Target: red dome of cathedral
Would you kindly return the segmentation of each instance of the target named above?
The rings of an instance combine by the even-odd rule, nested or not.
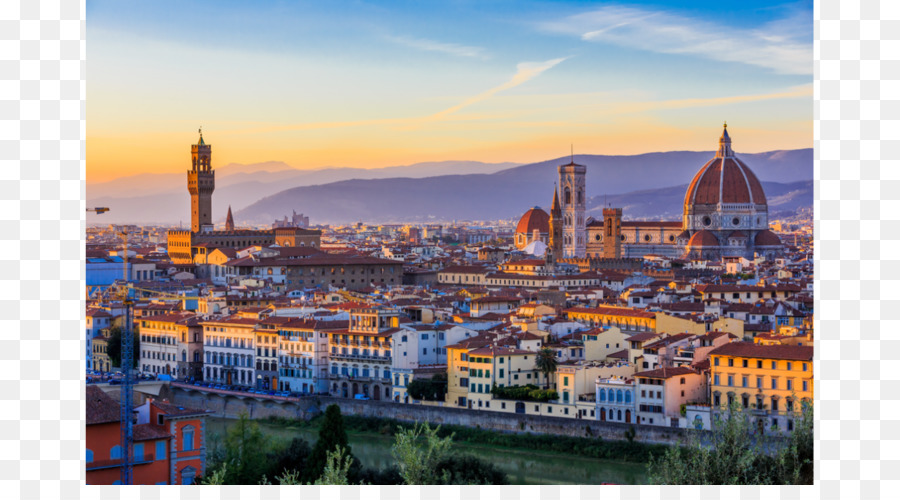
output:
[[[690,239],[687,246],[689,248],[697,248],[719,246],[720,244],[717,238],[711,231],[706,230],[702,230],[695,233]]]
[[[775,233],[770,230],[764,230],[759,232],[756,236],[754,240],[755,245],[760,246],[779,246],[782,244],[779,237]]]
[[[536,228],[541,233],[549,233],[550,218],[548,214],[539,207],[535,207],[528,210],[521,218],[516,228],[516,233],[531,235]]]
[[[684,204],[688,206],[697,205],[737,204],[750,204],[763,205],[767,204],[765,194],[759,181],[753,172],[740,160],[734,156],[731,147],[731,142],[726,126],[720,139],[720,147],[715,157],[702,166],[694,177],[687,191]]]

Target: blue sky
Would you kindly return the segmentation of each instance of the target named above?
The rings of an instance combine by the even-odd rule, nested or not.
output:
[[[328,165],[375,167],[434,160],[537,161],[561,155],[572,141],[584,153],[623,154],[680,149],[714,149],[721,122],[728,119],[737,150],[751,152],[812,146],[812,2],[665,2],[643,3],[589,2],[287,2],[87,0],[89,176],[110,177],[116,157],[131,137],[150,141],[135,168],[178,171],[184,150],[201,123],[220,154],[218,162],[282,160],[303,169]]]

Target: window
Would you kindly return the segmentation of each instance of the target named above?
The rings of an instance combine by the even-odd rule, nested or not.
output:
[[[182,439],[183,443],[182,447],[183,451],[190,451],[194,449],[194,427],[189,425],[183,428],[182,432],[183,436]]]
[[[747,376],[743,376],[742,379],[742,387],[748,387],[748,378]]]
[[[92,450],[88,449],[86,451],[86,462],[89,463],[93,462],[93,454]]]
[[[110,453],[110,457],[112,460],[121,459],[123,454],[123,450],[121,446],[117,445],[116,445],[111,448]]]
[[[793,383],[792,379],[787,379],[786,382],[786,389],[789,390],[793,390]]]
[[[761,389],[763,386],[763,378],[761,377],[757,377],[756,380],[756,387]]]
[[[803,371],[807,371],[807,364],[805,363],[802,364],[802,369]]]
[[[733,377],[732,375],[728,375],[728,386],[732,386],[734,385],[733,381]]]
[[[771,368],[772,370],[776,370],[777,368],[777,363],[776,361],[772,361],[771,364]]]
[[[133,447],[133,455],[134,461],[138,461],[142,459],[144,455],[144,443],[135,443]]]
[[[742,361],[742,367],[747,368],[748,366],[748,361],[749,360],[745,359],[743,360]]]
[[[731,358],[728,359],[728,360],[728,366],[730,367],[734,366],[733,365],[734,360]]]
[[[808,381],[805,381],[805,379],[802,383],[802,389],[803,391],[807,391],[808,389]]]
[[[719,366],[719,359],[718,357],[715,357],[713,358],[714,366]]]
[[[791,362],[787,362],[787,370],[792,370],[792,364]]]
[[[756,364],[757,369],[762,369],[762,362],[761,360],[757,360]]]
[[[166,441],[156,441],[156,455],[155,460],[164,460],[166,457]]]

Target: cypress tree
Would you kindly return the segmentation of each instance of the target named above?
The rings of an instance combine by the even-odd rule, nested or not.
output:
[[[312,482],[321,477],[327,462],[327,454],[339,447],[343,448],[348,456],[352,456],[340,409],[336,404],[331,404],[327,408],[324,416],[324,420],[319,432],[318,439],[309,456],[303,475],[305,481]]]

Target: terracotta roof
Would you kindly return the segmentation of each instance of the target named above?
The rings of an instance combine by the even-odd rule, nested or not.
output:
[[[567,313],[576,313],[593,314],[615,316],[623,316],[643,318],[655,318],[655,314],[641,310],[618,307],[608,307],[601,306],[593,308],[570,308],[563,311]]]
[[[491,345],[469,351],[469,356],[477,356],[481,355],[494,356],[517,355],[522,355],[535,354],[534,352],[530,351],[507,347]]]
[[[763,345],[746,342],[731,342],[715,349],[709,353],[710,356],[715,355],[722,355],[751,358],[776,359],[806,361],[812,361],[814,352],[813,346],[774,345]]]
[[[163,439],[168,439],[172,437],[170,433],[165,428],[165,427],[150,423],[138,424],[133,426],[133,437],[134,441],[141,441]]]
[[[101,424],[120,421],[120,406],[118,402],[104,392],[99,387],[92,385],[88,385],[86,391],[86,419],[87,425]]]
[[[681,228],[684,224],[680,221],[621,221],[621,227],[634,227],[657,228],[668,228],[672,229]]]
[[[627,349],[623,349],[623,350],[610,354],[607,357],[619,358],[628,360],[627,359],[628,355],[628,351]]]
[[[171,404],[164,402],[153,401],[151,404],[155,406],[167,416],[177,417],[191,415],[201,415],[211,413],[211,411],[184,407]]]
[[[697,372],[691,368],[685,367],[668,367],[635,373],[633,377],[655,378],[664,379],[690,374],[697,374]]]
[[[630,336],[624,340],[631,342],[632,341],[641,342],[653,339],[661,335],[653,332],[642,332],[644,333],[640,333]]]

